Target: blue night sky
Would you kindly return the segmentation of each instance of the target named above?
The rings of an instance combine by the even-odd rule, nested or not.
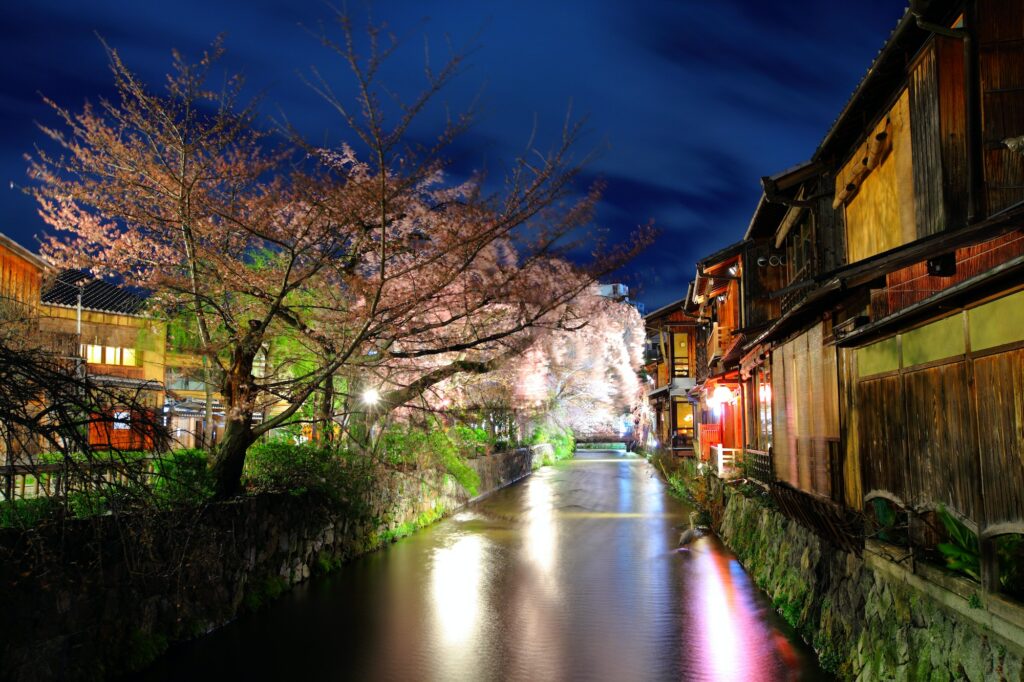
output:
[[[619,234],[652,219],[662,232],[659,242],[624,274],[651,310],[683,295],[697,259],[741,237],[760,194],[759,178],[809,158],[903,12],[903,0],[866,0],[838,3],[809,0],[770,3],[759,0],[685,0],[667,1],[587,0],[445,1],[381,0],[372,9],[403,42],[383,78],[397,92],[411,94],[422,84],[425,35],[435,64],[446,55],[445,36],[455,45],[474,47],[465,70],[422,119],[414,134],[426,136],[436,129],[446,103],[458,111],[478,96],[481,110],[476,126],[450,153],[456,172],[484,168],[497,177],[505,161],[523,149],[536,120],[541,144],[556,138],[570,103],[575,114],[587,117],[587,134],[581,151],[599,150],[585,180],[602,177],[608,184],[598,223]],[[105,55],[96,35],[101,35],[145,81],[158,86],[169,65],[172,47],[196,58],[219,32],[226,35],[225,69],[243,71],[253,93],[263,93],[266,117],[282,112],[309,138],[336,142],[345,137],[340,122],[297,76],[315,65],[343,90],[342,66],[309,35],[308,28],[332,17],[328,3],[299,0],[179,0],[175,2],[34,0],[0,3],[0,231],[33,249],[42,225],[31,200],[16,187],[26,182],[24,154],[43,141],[35,122],[54,123],[53,114],[40,102],[40,92],[74,109],[111,91]],[[366,4],[351,2],[356,14],[365,14]]]

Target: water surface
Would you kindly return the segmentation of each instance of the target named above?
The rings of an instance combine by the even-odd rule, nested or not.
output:
[[[596,451],[539,471],[522,482],[494,494],[441,523],[302,586],[259,613],[244,618],[199,640],[174,648],[141,678],[149,680],[221,679],[406,680],[827,680],[808,649],[771,609],[732,554],[713,538],[704,538],[682,551],[675,546],[689,510],[669,496],[653,468],[643,459],[612,451]]]

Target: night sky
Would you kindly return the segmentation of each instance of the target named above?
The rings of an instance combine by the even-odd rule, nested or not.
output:
[[[446,35],[455,46],[473,48],[467,67],[413,132],[426,137],[437,128],[445,104],[458,111],[479,95],[479,122],[449,154],[457,173],[483,168],[494,176],[525,144],[536,120],[542,144],[556,138],[570,103],[575,114],[587,116],[587,134],[581,151],[599,150],[583,182],[602,177],[608,184],[598,223],[620,234],[652,219],[662,232],[659,242],[623,275],[651,310],[683,295],[697,259],[741,237],[760,194],[759,178],[809,158],[903,12],[904,0],[867,0],[839,3],[805,0],[771,3],[760,0],[679,0],[675,1],[577,0],[436,1],[394,0],[374,3],[371,12],[401,39],[402,46],[385,70],[384,79],[393,90],[411,95],[422,83],[425,35],[435,64],[446,55]],[[308,137],[333,143],[344,138],[341,123],[296,75],[316,66],[342,88],[341,66],[308,33],[332,13],[327,3],[298,0],[178,0],[174,2],[34,0],[0,3],[0,231],[35,250],[35,236],[44,228],[31,199],[18,190],[26,181],[24,154],[43,141],[35,123],[54,123],[54,115],[40,102],[40,92],[77,111],[85,99],[110,94],[110,76],[97,34],[120,51],[126,63],[151,84],[159,85],[169,66],[172,47],[196,58],[219,32],[226,35],[225,69],[242,71],[253,94],[262,93],[267,118],[282,112]],[[350,2],[355,14],[365,15],[367,5]]]

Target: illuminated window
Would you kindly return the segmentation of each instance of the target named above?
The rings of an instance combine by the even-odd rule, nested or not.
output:
[[[130,430],[131,413],[127,411],[115,411],[113,415],[114,417],[113,430]]]
[[[83,355],[85,356],[87,362],[93,364],[98,364],[102,363],[103,346],[95,345],[84,345]]]
[[[672,448],[692,448],[694,432],[692,406],[685,400],[674,396],[673,401],[673,405],[675,413],[675,432],[672,439]]]
[[[673,338],[673,377],[680,378],[685,378],[690,376],[689,365],[688,350],[689,334],[677,332],[672,334]]]
[[[109,346],[104,346],[96,344],[83,344],[81,347],[81,353],[89,364],[100,364],[134,366],[138,365],[138,354],[134,348],[125,348]]]

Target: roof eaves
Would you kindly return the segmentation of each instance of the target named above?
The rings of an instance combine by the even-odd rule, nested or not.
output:
[[[10,250],[36,267],[43,271],[50,269],[50,265],[39,256],[4,234],[0,232],[0,245]]]
[[[917,41],[908,41],[914,43],[919,42],[923,44],[930,34],[917,27],[915,18],[907,7],[858,84],[812,156],[812,160],[822,159],[827,149],[835,140],[840,131],[880,77],[886,75],[883,68],[892,57],[901,41],[915,35]]]

